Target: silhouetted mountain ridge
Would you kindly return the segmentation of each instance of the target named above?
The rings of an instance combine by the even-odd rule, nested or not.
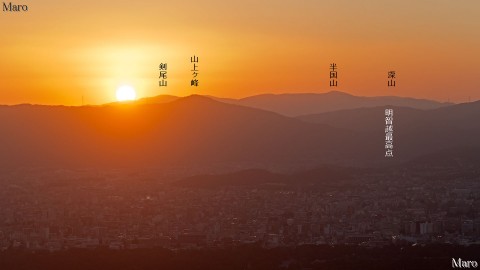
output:
[[[291,118],[272,112],[244,106],[219,102],[204,96],[195,95],[165,103],[140,104],[136,103],[76,107],[27,105],[0,106],[0,122],[2,126],[0,141],[4,142],[0,157],[1,167],[20,167],[31,166],[120,168],[124,167],[157,169],[182,167],[188,169],[229,167],[238,169],[251,168],[261,168],[287,171],[302,168],[312,168],[324,163],[350,165],[373,166],[397,164],[419,156],[450,148],[479,146],[480,127],[476,120],[480,112],[480,102],[455,105],[443,108],[428,110],[394,107],[394,133],[395,159],[385,159],[384,154],[384,107],[366,108],[333,112],[326,114]]]
[[[0,138],[7,143],[0,155],[2,166],[30,166],[133,167],[157,168],[179,166],[201,167],[221,164],[272,166],[281,166],[311,164],[341,158],[340,151],[333,146],[348,136],[348,131],[304,122],[269,112],[241,106],[222,103],[202,96],[191,96],[163,104],[129,104],[93,107],[37,106],[0,106],[0,119],[3,129]]]
[[[210,96],[205,96],[211,99],[225,103],[245,106],[275,112],[287,116],[297,116],[341,110],[390,105],[400,107],[407,107],[426,110],[434,109],[453,105],[453,103],[443,103],[430,100],[405,97],[389,96],[370,97],[356,96],[344,92],[336,91],[324,93],[302,93],[280,94],[263,94],[251,96],[239,99]],[[160,95],[154,97],[144,98],[130,103],[142,104],[149,103],[167,103],[181,98],[169,95]]]
[[[391,96],[368,97],[356,96],[347,93],[336,91],[332,91],[325,93],[310,93],[288,94],[265,94],[253,96],[237,100],[227,99],[220,99],[220,101],[247,106],[260,109],[276,112],[288,116],[297,116],[309,114],[321,113],[348,109],[352,109],[368,107],[375,107],[387,105],[402,107],[407,107],[428,110],[453,105],[452,103],[442,103],[430,100]]]
[[[369,145],[380,144],[384,139],[385,118],[384,111],[388,107],[394,110],[394,152],[404,160],[444,150],[460,148],[479,147],[480,143],[477,139],[480,135],[480,123],[476,120],[480,112],[480,101],[470,103],[466,103],[430,110],[421,110],[403,107],[387,106],[346,110],[310,115],[305,115],[297,118],[304,121],[337,127],[356,131],[363,144]]]

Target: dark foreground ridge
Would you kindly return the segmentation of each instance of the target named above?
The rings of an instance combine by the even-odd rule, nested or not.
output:
[[[282,248],[265,249],[255,245],[238,246],[240,247],[173,251],[165,249],[110,250],[106,249],[82,250],[75,249],[66,251],[52,252],[40,252],[34,253],[23,251],[8,250],[0,253],[0,269],[11,269],[22,270],[27,269],[50,270],[63,269],[80,270],[100,269],[105,270],[128,269],[208,269],[212,270],[237,269],[259,269],[263,270],[276,269],[452,269],[452,258],[466,260],[479,260],[480,246],[461,247],[448,245],[416,246],[389,246],[382,248],[370,248],[354,246],[318,246],[308,245],[291,248],[286,247]]]

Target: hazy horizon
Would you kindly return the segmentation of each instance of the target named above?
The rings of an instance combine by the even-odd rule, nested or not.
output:
[[[433,99],[414,97],[415,96],[392,95],[358,95],[352,94],[346,91],[332,90],[322,92],[278,92],[280,93],[270,92],[261,93],[245,96],[236,97],[218,96],[198,93],[194,93],[182,95],[167,94],[161,94],[150,96],[145,96],[139,97],[134,100],[120,101],[116,100],[108,101],[104,103],[88,103],[88,97],[80,97],[76,104],[48,103],[31,103],[27,102],[7,104],[8,103],[0,103],[0,106],[31,105],[60,106],[70,106],[74,107],[81,106],[99,106],[113,104],[125,104],[134,103],[142,100],[146,100],[158,97],[165,97],[182,98],[199,95],[209,98],[224,99],[229,99],[238,101],[254,97],[266,96],[309,95],[324,95],[334,93],[339,93],[361,98],[400,98],[430,101],[442,104],[457,104],[480,101],[479,100],[467,100],[455,102],[450,100],[445,100],[447,101]]]
[[[197,94],[236,98],[266,93],[344,91],[353,95],[368,96],[398,95],[433,100],[458,102],[480,99],[479,89],[480,39],[476,33],[480,26],[477,14],[480,7],[479,1],[435,1],[434,6],[429,2],[389,2],[373,0],[359,2],[343,1],[286,1],[273,3],[265,1],[235,3],[210,0],[199,3],[142,1],[133,5],[129,2],[101,2],[94,1],[66,2],[49,0],[40,2],[26,1],[28,12],[1,12],[0,21],[5,27],[2,34],[5,38],[0,45],[0,104],[33,103],[46,104],[79,105],[83,97],[88,104],[101,104],[115,101],[115,90],[122,85],[130,85],[136,90],[137,98],[166,94],[178,96]],[[190,87],[192,65],[189,59],[194,55],[199,57],[199,87]],[[168,63],[168,87],[158,87],[158,69],[160,63]],[[338,64],[338,87],[329,87],[329,67],[332,62]],[[396,87],[387,87],[387,71],[396,71]]]

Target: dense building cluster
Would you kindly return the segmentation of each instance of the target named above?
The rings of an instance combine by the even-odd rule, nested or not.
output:
[[[179,186],[170,182],[135,174],[62,171],[48,172],[14,172],[2,173],[0,195],[0,249],[59,250],[73,248],[93,248],[102,246],[114,249],[127,249],[151,247],[164,247],[172,249],[238,245],[244,243],[261,243],[264,247],[294,246],[304,244],[343,244],[381,246],[397,243],[414,244],[447,243],[466,245],[480,242],[480,182],[477,174],[466,174],[460,169],[439,169],[433,170],[424,170],[380,172],[374,171],[357,177],[353,180],[331,184],[305,185],[294,185],[282,183],[269,183],[241,185],[216,184],[205,188]]]

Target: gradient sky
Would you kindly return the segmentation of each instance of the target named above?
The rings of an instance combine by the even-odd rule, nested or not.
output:
[[[181,96],[193,94],[203,94],[236,98],[265,93],[307,92],[320,93],[336,90],[364,96],[388,95],[407,96],[445,101],[461,102],[480,99],[480,0],[423,0],[409,1],[370,0],[356,1],[337,0],[255,1],[248,0],[233,2],[216,0],[202,1],[94,1],[87,0],[61,1],[45,0],[41,1],[21,1],[30,7],[27,13],[0,13],[0,22],[2,26],[0,48],[0,104],[30,103],[80,105],[83,95],[86,103],[97,104],[115,101],[115,89],[122,84],[129,84],[136,88],[139,97],[167,94]],[[190,87],[192,65],[189,58],[194,54],[199,56],[199,87]],[[158,87],[158,64],[168,62],[168,87]],[[329,65],[332,61],[338,64],[339,88],[329,88]],[[387,88],[387,74],[388,70],[395,70],[397,87]]]

